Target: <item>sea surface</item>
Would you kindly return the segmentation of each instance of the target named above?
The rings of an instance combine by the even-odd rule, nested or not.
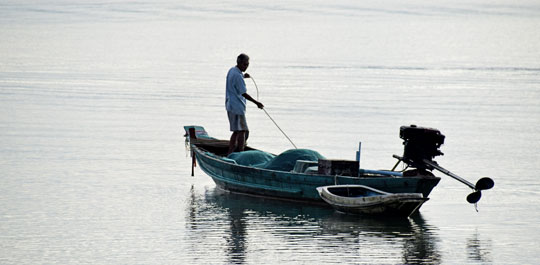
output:
[[[399,1],[313,0],[271,1],[221,0],[173,1],[81,0],[1,0],[0,5],[0,264],[536,264],[540,255],[540,2],[536,0]],[[247,78],[248,93],[262,101],[270,115],[298,147],[313,149],[332,159],[354,159],[358,144],[362,141],[361,168],[389,169],[397,162],[391,155],[404,153],[399,127],[412,124],[439,129],[446,137],[438,163],[458,175],[473,182],[482,177],[493,177],[496,187],[484,193],[476,208],[464,200],[471,189],[437,172],[442,179],[417,217],[410,219],[360,217],[344,215],[327,208],[229,193],[217,189],[211,178],[197,167],[192,178],[189,155],[185,147],[183,125],[202,125],[214,137],[226,139],[230,136],[224,105],[225,75],[242,51],[251,57],[249,72],[259,87]],[[247,112],[251,146],[277,154],[293,147],[265,114],[250,103]]]

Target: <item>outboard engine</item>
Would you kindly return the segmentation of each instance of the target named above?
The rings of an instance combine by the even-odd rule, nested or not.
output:
[[[431,128],[418,127],[414,124],[409,126],[400,126],[400,138],[404,140],[404,148],[403,161],[413,167],[420,169],[433,169],[423,161],[425,159],[433,162],[433,158],[444,154],[439,149],[444,142],[445,137],[439,130]]]
[[[462,178],[440,166],[433,159],[437,156],[444,155],[439,149],[444,142],[445,137],[439,130],[431,128],[418,127],[414,125],[400,127],[400,138],[403,139],[404,151],[403,157],[393,156],[399,160],[391,171],[393,171],[402,160],[405,163],[409,166],[418,169],[409,172],[428,174],[432,175],[430,171],[435,169],[461,182],[471,188],[473,192],[467,196],[467,202],[475,204],[481,199],[481,191],[490,189],[494,186],[494,182],[491,178],[485,177],[480,179],[474,184]]]

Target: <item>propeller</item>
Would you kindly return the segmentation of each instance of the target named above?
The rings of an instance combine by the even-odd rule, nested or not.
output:
[[[428,165],[437,170],[453,178],[470,187],[475,191],[468,195],[466,201],[472,204],[476,204],[480,200],[482,195],[481,192],[483,190],[487,190],[493,188],[495,183],[491,178],[485,177],[478,180],[475,185],[468,181],[460,177],[438,165],[436,162],[425,159],[424,158],[423,162]]]

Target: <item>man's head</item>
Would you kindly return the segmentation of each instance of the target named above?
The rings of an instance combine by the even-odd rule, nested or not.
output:
[[[245,55],[247,54],[241,53],[237,58],[237,67],[243,72],[245,72],[247,69],[249,65],[249,56]]]

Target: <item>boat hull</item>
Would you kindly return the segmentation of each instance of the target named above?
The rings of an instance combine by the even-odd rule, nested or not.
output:
[[[403,216],[407,217],[414,213],[428,198],[424,198],[421,193],[399,193],[395,194],[385,192],[361,185],[340,185],[336,186],[317,187],[317,189],[321,198],[337,210],[341,212],[364,215],[382,215]],[[372,193],[369,196],[366,192]]]
[[[299,200],[318,202],[323,202],[316,189],[318,187],[339,184],[353,184],[369,186],[384,191],[394,193],[420,193],[427,197],[440,180],[440,178],[431,176],[409,177],[394,177],[390,176],[368,177],[358,177],[317,175],[271,170],[239,165],[234,163],[225,161],[214,156],[192,144],[192,150],[201,169],[213,179],[217,186],[223,189],[235,192],[286,199]]]

